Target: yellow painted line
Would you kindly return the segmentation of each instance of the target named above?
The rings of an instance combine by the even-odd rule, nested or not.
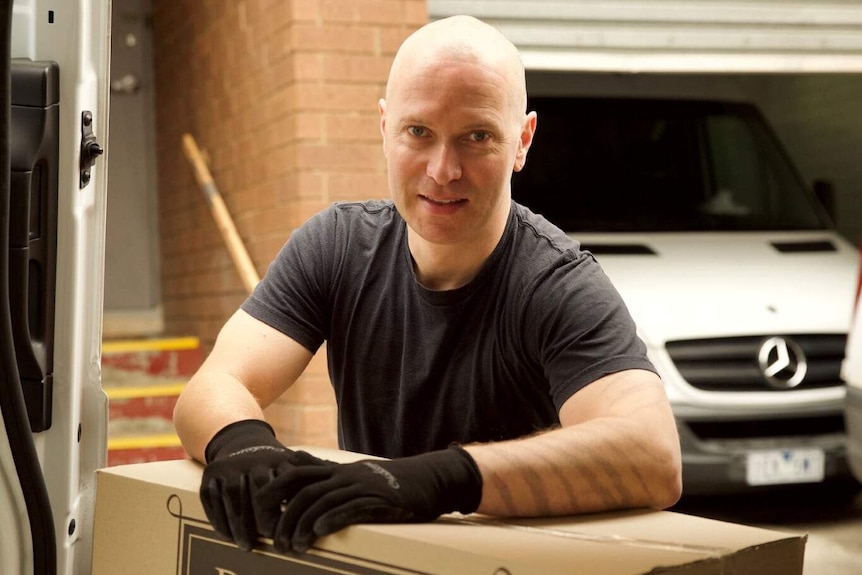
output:
[[[140,339],[104,341],[102,344],[102,353],[117,353],[143,351],[161,351],[196,349],[200,344],[198,337],[180,337],[178,338]]]
[[[180,383],[160,385],[127,387],[105,388],[104,390],[110,400],[139,398],[158,397],[172,397],[177,396],[181,393],[185,386],[185,382]]]
[[[158,435],[113,438],[108,440],[108,450],[115,450],[140,449],[149,448],[172,447],[182,446],[179,438],[174,434],[162,434]]]

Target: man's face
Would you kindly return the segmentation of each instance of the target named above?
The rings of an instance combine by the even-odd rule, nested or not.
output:
[[[498,242],[509,211],[511,173],[522,168],[535,123],[534,116],[527,116],[513,104],[512,90],[502,74],[470,57],[455,57],[436,64],[423,63],[402,72],[390,85],[387,100],[380,103],[381,121],[390,190],[396,206],[414,233],[429,243],[449,245]]]

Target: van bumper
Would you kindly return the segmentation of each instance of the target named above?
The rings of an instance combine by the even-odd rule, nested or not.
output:
[[[845,418],[846,422],[848,437],[847,449],[849,464],[853,474],[857,480],[862,481],[862,388],[848,386],[847,393]]]
[[[820,435],[806,435],[794,437],[754,438],[710,440],[700,439],[687,423],[678,419],[677,423],[681,440],[683,473],[683,495],[709,495],[725,493],[748,492],[778,488],[787,484],[760,486],[749,485],[746,478],[748,454],[755,451],[812,448],[821,449],[825,455],[824,482],[845,481],[852,477],[848,461],[847,437],[845,433],[831,433]],[[860,394],[857,412],[859,432],[856,442],[862,442],[862,394]],[[857,443],[858,470],[862,479],[862,450],[862,443]]]

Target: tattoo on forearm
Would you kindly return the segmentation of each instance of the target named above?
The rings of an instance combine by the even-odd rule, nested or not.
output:
[[[640,468],[634,460],[624,451],[619,447],[615,445],[611,445],[610,448],[619,459],[624,461],[625,467],[637,481],[640,487],[640,492],[643,494],[651,495],[649,487]],[[630,490],[625,490],[627,499],[629,503],[634,502],[634,497]]]
[[[554,448],[550,445],[541,444],[536,446],[534,453],[543,463],[557,481],[563,487],[566,497],[571,501],[575,501],[577,497],[577,491],[575,486],[566,470],[557,463],[554,456],[555,452]]]
[[[497,461],[485,479],[501,512],[513,515],[543,515],[557,512],[576,513],[641,504],[654,500],[654,491],[663,488],[650,482],[651,470],[659,462],[649,440],[638,434],[638,430],[613,417],[593,422],[604,429],[597,429],[598,433],[587,432],[579,439],[552,431],[542,432],[527,446],[501,447],[491,452]],[[615,391],[607,396],[611,401],[625,402],[624,398]],[[614,437],[626,438],[624,443],[615,442]],[[605,437],[600,442],[592,441],[591,437]]]
[[[537,511],[542,515],[549,515],[551,509],[546,491],[546,486],[542,478],[534,469],[528,467],[523,470],[522,475],[523,479],[528,487]]]
[[[599,472],[593,475],[595,482],[593,486],[599,492],[598,485],[606,485],[608,488],[601,490],[606,493],[604,503],[608,506],[618,506],[624,504],[630,497],[621,476],[618,472],[612,458],[608,458],[606,453],[587,447],[586,452],[588,459],[594,461]],[[600,474],[606,478],[606,481],[599,477]]]
[[[526,486],[535,507],[535,510],[542,514],[550,513],[550,506],[542,477],[530,465],[520,467],[519,477]],[[518,506],[512,495],[509,487],[504,479],[495,477],[496,486],[509,514],[523,514],[524,510]],[[496,454],[506,462],[505,468],[519,468],[517,464],[521,462],[521,458],[515,453],[501,450]]]
[[[496,492],[508,514],[515,514],[517,508],[510,489],[505,480],[497,475],[496,473],[492,473],[486,480],[492,485],[492,489]]]
[[[588,463],[592,456],[590,452],[585,452],[581,450],[574,451],[568,448],[566,442],[560,441],[555,441],[554,448],[564,453],[572,462],[572,469],[577,471],[582,478],[588,489],[594,492],[601,500],[603,504],[608,506],[618,503],[617,498],[606,485],[606,482],[601,479]],[[581,502],[578,506],[583,510],[587,510]],[[580,501],[584,497],[578,497]]]

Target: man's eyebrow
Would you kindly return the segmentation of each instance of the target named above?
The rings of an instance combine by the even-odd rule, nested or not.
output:
[[[495,132],[500,131],[499,126],[497,123],[489,121],[484,121],[480,122],[476,122],[465,126],[465,131],[484,131]]]
[[[407,126],[413,126],[417,125],[424,126],[424,122],[418,117],[414,116],[405,116],[399,119],[398,125],[402,127]]]
[[[485,131],[496,133],[501,131],[500,123],[488,120],[480,120],[465,125],[461,128],[463,132]],[[398,123],[399,128],[414,126],[431,127],[418,116],[403,116]]]

